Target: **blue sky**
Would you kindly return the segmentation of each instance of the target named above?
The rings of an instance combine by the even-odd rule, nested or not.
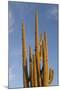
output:
[[[29,52],[29,48],[30,44],[33,49],[33,53],[34,52],[35,36],[35,11],[38,11],[38,27],[39,35],[41,31],[44,35],[45,30],[47,32],[48,38],[48,52],[49,64],[49,68],[55,69],[54,70],[54,77],[53,81],[51,85],[58,85],[58,52],[57,54],[58,50],[58,5],[56,4],[45,4],[27,3],[17,2],[9,1],[8,4],[8,29],[9,45],[9,52],[8,50],[9,54],[9,88],[22,87],[23,87],[23,78],[22,63],[22,32],[21,28],[22,29],[21,25],[22,23],[22,19],[24,19],[25,26],[26,36],[27,54],[28,52],[27,56],[28,64],[29,62],[29,55],[28,57]]]

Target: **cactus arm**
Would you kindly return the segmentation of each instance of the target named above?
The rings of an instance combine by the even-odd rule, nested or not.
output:
[[[29,47],[29,58],[30,70],[30,75],[29,73],[30,77],[30,86],[33,87],[34,86],[33,81],[33,58],[32,53],[32,49],[33,48]]]
[[[54,73],[53,69],[50,68],[49,71],[49,84],[51,84],[51,82],[52,82],[54,77]]]

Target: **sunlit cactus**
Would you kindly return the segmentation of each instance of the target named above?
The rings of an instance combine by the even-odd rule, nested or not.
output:
[[[29,86],[28,81],[28,77],[27,64],[27,55],[26,44],[26,40],[25,31],[24,22],[22,22],[22,51],[23,63],[23,81],[24,87],[28,87]]]
[[[38,16],[36,12],[35,21],[35,56],[36,62],[37,74],[38,86],[41,86],[41,82],[40,71],[39,73],[40,69],[40,64],[39,51],[39,45],[38,32]]]
[[[34,54],[33,57],[33,77],[34,83],[34,87],[37,87],[38,85],[37,76],[37,72],[36,63],[36,59]]]
[[[51,82],[52,82],[54,77],[54,73],[53,69],[50,68],[49,71],[49,84],[51,84]]]
[[[29,48],[29,66],[28,64],[29,68],[29,77],[28,74],[27,60],[27,56],[26,43],[26,39],[25,32],[24,21],[22,24],[22,50],[23,64],[23,83],[24,87],[37,87],[40,86],[38,87],[45,86],[49,86],[51,84],[54,77],[54,70],[50,68],[49,69],[48,55],[48,39],[47,41],[48,37],[47,39],[47,34],[45,31],[43,35],[45,37],[42,37],[42,31],[40,34],[40,39],[39,41],[38,32],[38,15],[36,12],[35,21],[35,50],[33,53],[32,50],[31,45]],[[42,65],[42,69],[40,65],[42,64]],[[42,63],[41,62],[42,60]]]
[[[39,43],[40,51],[39,52],[40,60],[42,60],[42,31],[40,34],[40,39]]]
[[[33,73],[33,60],[32,49],[33,48],[29,47],[29,61],[30,69],[29,67],[30,71],[29,69],[30,73],[29,72],[30,79],[30,86],[33,87],[34,86]]]
[[[43,47],[43,84],[44,86],[48,86],[49,74],[48,64],[48,60],[47,51],[48,53],[47,49],[47,45],[46,41],[47,43],[46,37],[46,33],[44,33],[44,34]]]

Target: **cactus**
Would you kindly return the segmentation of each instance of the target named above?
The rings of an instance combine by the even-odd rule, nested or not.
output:
[[[26,42],[25,31],[24,22],[22,22],[22,51],[23,63],[23,77],[24,87],[28,87],[29,86],[27,78],[28,77],[27,66],[27,53],[26,46]]]
[[[29,47],[29,58],[30,70],[30,75],[29,73],[30,77],[30,86],[33,87],[34,86],[33,73],[33,58],[32,53],[32,49],[33,48]]]
[[[36,59],[34,54],[33,57],[33,77],[34,83],[34,87],[37,87],[38,86],[37,77],[37,72],[36,63]]]
[[[48,66],[48,62],[47,49],[47,45],[46,41],[47,43],[46,37],[46,33],[44,33],[44,34],[43,47],[43,84],[44,86],[48,86],[49,74]]]
[[[38,86],[41,86],[41,81],[40,74],[39,70],[40,72],[40,65],[39,52],[39,44],[38,40],[39,42],[38,37],[38,16],[36,12],[35,21],[35,52],[36,64],[37,68],[36,66],[37,70],[37,74]]]
[[[53,69],[50,68],[49,71],[49,75],[48,84],[51,84],[52,80],[53,82],[54,73]],[[40,69],[41,77],[41,86],[44,86],[43,81],[44,83],[43,78],[43,67],[41,71]]]
[[[40,73],[41,73],[42,86],[48,86],[49,84],[51,84],[52,81],[54,76],[54,71],[51,69],[48,68],[48,47],[47,47],[47,35],[46,35],[46,32],[44,32],[44,40],[42,40],[42,46],[43,48],[42,48],[42,51],[43,51],[43,58],[42,59],[43,60],[43,67],[42,67],[42,70],[40,70]],[[41,36],[40,36],[40,39],[42,35],[40,34]],[[41,39],[40,42],[41,42]],[[41,49],[40,49],[41,50]],[[40,51],[41,52],[41,51]],[[46,58],[46,59],[45,58]],[[46,65],[45,64],[46,64]],[[44,67],[45,66],[45,67]]]
[[[42,60],[42,31],[40,34],[40,39],[39,44],[40,50],[39,54],[40,56],[40,60]]]
[[[53,69],[50,68],[49,71],[49,83],[50,85],[52,81],[54,76],[54,72]]]
[[[44,38],[42,38],[42,33],[40,33],[40,40],[39,42],[38,33],[38,16],[36,12],[35,21],[35,51],[36,52],[32,53],[32,49],[33,48],[29,47],[29,75],[28,77],[27,63],[27,56],[26,43],[25,30],[24,23],[22,23],[22,50],[23,64],[23,79],[24,87],[30,87],[45,86],[49,86],[51,83],[54,77],[54,70],[50,68],[49,70],[48,61],[48,47],[47,38],[47,34],[48,33],[44,32]],[[41,70],[40,66],[42,60],[42,68]]]

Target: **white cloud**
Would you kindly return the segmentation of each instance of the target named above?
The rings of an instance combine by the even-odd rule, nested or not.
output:
[[[58,18],[58,8],[56,7],[52,7],[54,8],[50,8],[47,12],[48,18],[51,19],[57,20]]]

